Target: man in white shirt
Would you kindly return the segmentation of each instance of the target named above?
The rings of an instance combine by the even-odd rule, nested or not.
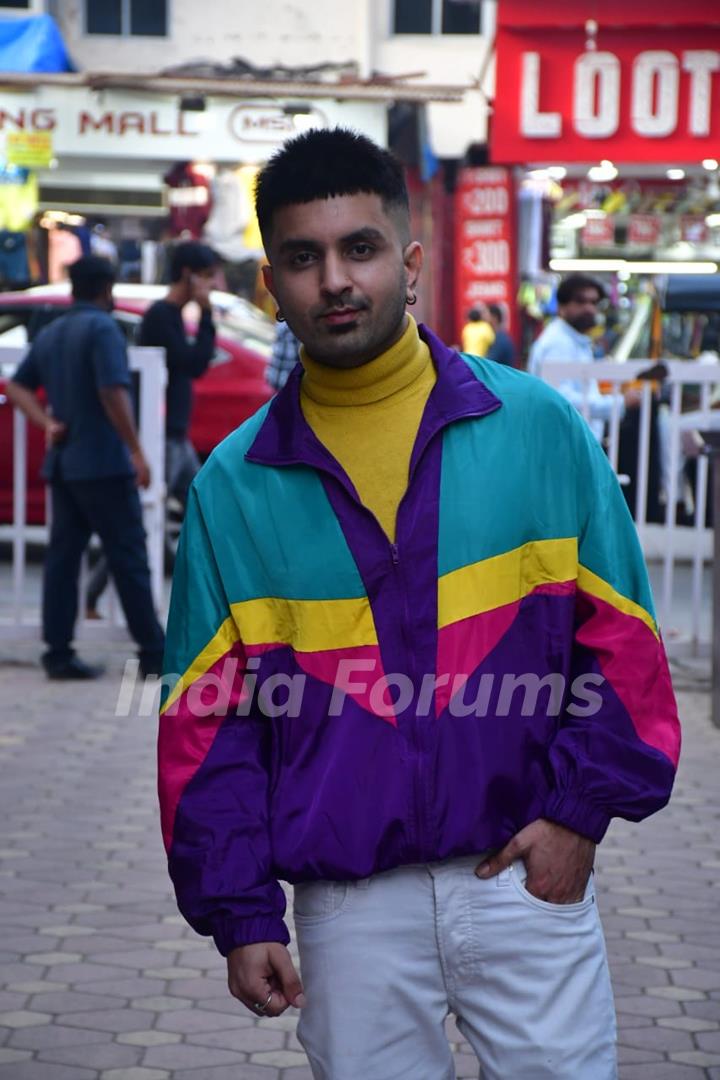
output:
[[[598,306],[605,295],[602,285],[593,278],[583,274],[572,274],[563,280],[557,290],[558,316],[551,320],[531,347],[527,371],[540,376],[544,362],[565,361],[593,363],[592,344],[588,334],[595,324]],[[601,393],[596,380],[566,379],[557,386],[558,391],[579,411],[583,413],[587,394],[587,417],[589,425],[598,441],[602,440],[605,423],[611,417],[615,400],[620,396],[620,420],[624,415],[626,406],[637,404],[638,396],[636,391],[629,391],[622,395]]]

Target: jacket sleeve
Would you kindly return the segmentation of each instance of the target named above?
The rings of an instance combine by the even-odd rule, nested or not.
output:
[[[195,484],[190,494],[175,570],[169,617],[159,736],[159,790],[164,842],[180,911],[198,933],[212,935],[223,956],[239,945],[268,941],[289,942],[289,936],[283,921],[285,902],[283,890],[273,877],[268,818],[270,722],[244,708],[245,655],[224,589]]]
[[[554,786],[543,815],[599,842],[614,815],[638,822],[663,807],[669,800],[680,750],[680,726],[665,653],[656,621],[648,577],[635,527],[610,464],[593,435],[574,411],[569,414],[572,462],[568,471],[576,476],[579,561],[570,678],[570,692],[549,752]]]

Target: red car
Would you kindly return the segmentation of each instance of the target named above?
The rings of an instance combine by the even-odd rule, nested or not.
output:
[[[275,330],[270,319],[248,302],[227,293],[213,292],[211,296],[217,329],[215,354],[208,372],[195,382],[195,398],[190,437],[203,460],[219,442],[264,403],[272,394],[265,380],[265,369]],[[71,304],[69,285],[39,286],[25,291],[0,293],[0,524],[11,523],[13,514],[13,411],[4,392],[6,383],[13,374],[15,364],[3,362],[1,346],[24,346],[48,323]],[[137,343],[143,312],[167,291],[161,286],[120,284],[114,288],[115,316],[130,345]],[[29,525],[43,524],[45,519],[44,486],[39,474],[44,454],[44,436],[40,429],[29,424],[27,518]],[[190,304],[185,317],[187,331],[192,336],[195,328]]]

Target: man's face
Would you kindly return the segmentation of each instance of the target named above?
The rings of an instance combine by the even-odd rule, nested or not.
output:
[[[598,307],[601,299],[600,295],[595,288],[589,287],[575,293],[572,300],[563,305],[559,305],[559,312],[562,318],[578,331],[586,333],[596,324]]]
[[[361,366],[387,349],[401,336],[405,325],[405,307],[408,290],[415,285],[423,259],[420,243],[407,243],[401,219],[393,210],[388,215],[378,194],[361,193],[334,197],[280,208],[274,215],[268,254],[270,265],[264,268],[266,285],[278,303],[280,311],[314,360],[339,369]]]

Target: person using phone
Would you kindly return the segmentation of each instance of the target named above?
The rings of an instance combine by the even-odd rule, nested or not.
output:
[[[193,240],[176,245],[170,260],[170,287],[166,296],[151,306],[143,317],[140,339],[140,345],[164,347],[168,372],[166,396],[166,480],[168,493],[185,505],[188,489],[200,465],[197,453],[188,436],[193,400],[193,381],[205,373],[213,356],[216,332],[212,316],[210,297],[219,261],[218,255],[208,246]],[[183,310],[192,300],[199,306],[200,315],[194,340],[189,340],[183,319]]]

